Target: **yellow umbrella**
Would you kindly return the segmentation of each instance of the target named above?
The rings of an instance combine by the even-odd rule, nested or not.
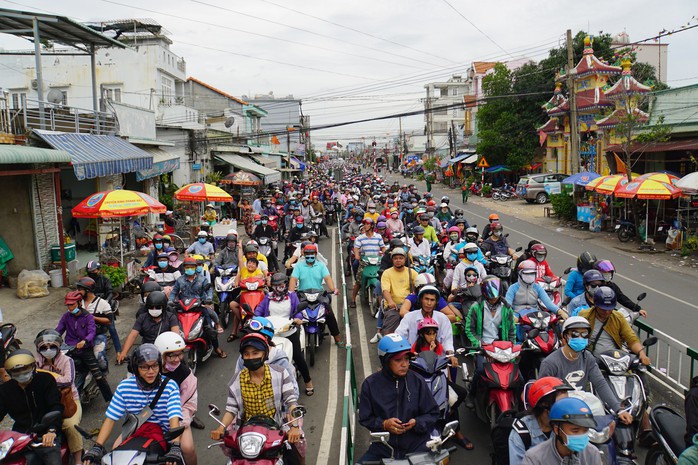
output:
[[[209,202],[219,201],[222,202],[232,202],[232,196],[219,187],[205,183],[194,183],[183,186],[174,193],[174,198],[178,200]]]
[[[668,173],[658,172],[648,173],[642,175],[637,178],[638,181],[648,179],[660,182],[669,184],[674,186],[679,179],[678,177]],[[635,178],[632,180],[635,181]]]
[[[108,218],[145,215],[149,213],[163,213],[167,210],[166,206],[147,194],[135,191],[117,189],[119,190],[105,191],[96,193],[85,199],[72,209],[72,215],[76,218]]]
[[[652,179],[644,179],[638,178],[616,190],[614,194],[620,198],[630,198],[664,200],[675,198],[681,195],[681,190],[673,186],[669,183],[660,182]]]

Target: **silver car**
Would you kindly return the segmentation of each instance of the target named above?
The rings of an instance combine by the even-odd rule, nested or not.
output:
[[[561,181],[569,175],[557,173],[548,173],[546,174],[538,174],[526,175],[521,178],[517,184],[516,191],[518,196],[524,199],[529,203],[535,202],[541,204],[548,203],[550,193],[559,193],[561,190]]]

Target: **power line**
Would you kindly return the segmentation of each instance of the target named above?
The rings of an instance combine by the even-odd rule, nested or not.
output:
[[[466,21],[491,42],[506,54],[513,58],[513,56],[508,52],[493,39],[487,34],[479,28],[479,27],[466,17],[458,10],[447,0],[443,0],[444,4],[445,3],[453,10],[462,18]]]

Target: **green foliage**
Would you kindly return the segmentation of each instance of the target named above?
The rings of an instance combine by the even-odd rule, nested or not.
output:
[[[694,236],[690,236],[683,242],[682,247],[681,255],[686,256],[690,255],[698,250],[698,236],[692,235]]]
[[[430,172],[434,171],[437,167],[436,158],[434,157],[429,157],[425,162],[423,166],[424,166],[424,170]]]
[[[492,186],[488,184],[487,184],[483,186],[482,191],[483,196],[487,196],[491,194],[492,190]]]
[[[117,288],[126,282],[127,276],[127,272],[126,268],[121,267],[107,266],[102,266],[102,273],[109,278],[113,287]]]
[[[558,194],[551,194],[550,199],[554,212],[559,218],[567,220],[574,220],[576,216],[576,206],[571,195],[564,193]]]
[[[160,178],[159,194],[158,199],[160,202],[167,206],[168,210],[174,210],[173,206],[174,200],[173,195],[175,191],[180,188],[176,184],[172,183],[171,174],[163,174]]]
[[[206,183],[214,185],[217,185],[223,177],[224,176],[222,172],[220,171],[213,171],[206,175],[205,180]]]

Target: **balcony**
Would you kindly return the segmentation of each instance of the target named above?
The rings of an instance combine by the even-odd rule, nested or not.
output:
[[[113,113],[102,112],[60,105],[47,102],[41,102],[27,98],[22,104],[22,108],[9,110],[10,120],[10,127],[12,134],[23,136],[36,129],[74,133],[84,133],[98,135],[115,135],[118,130],[118,120]]]

